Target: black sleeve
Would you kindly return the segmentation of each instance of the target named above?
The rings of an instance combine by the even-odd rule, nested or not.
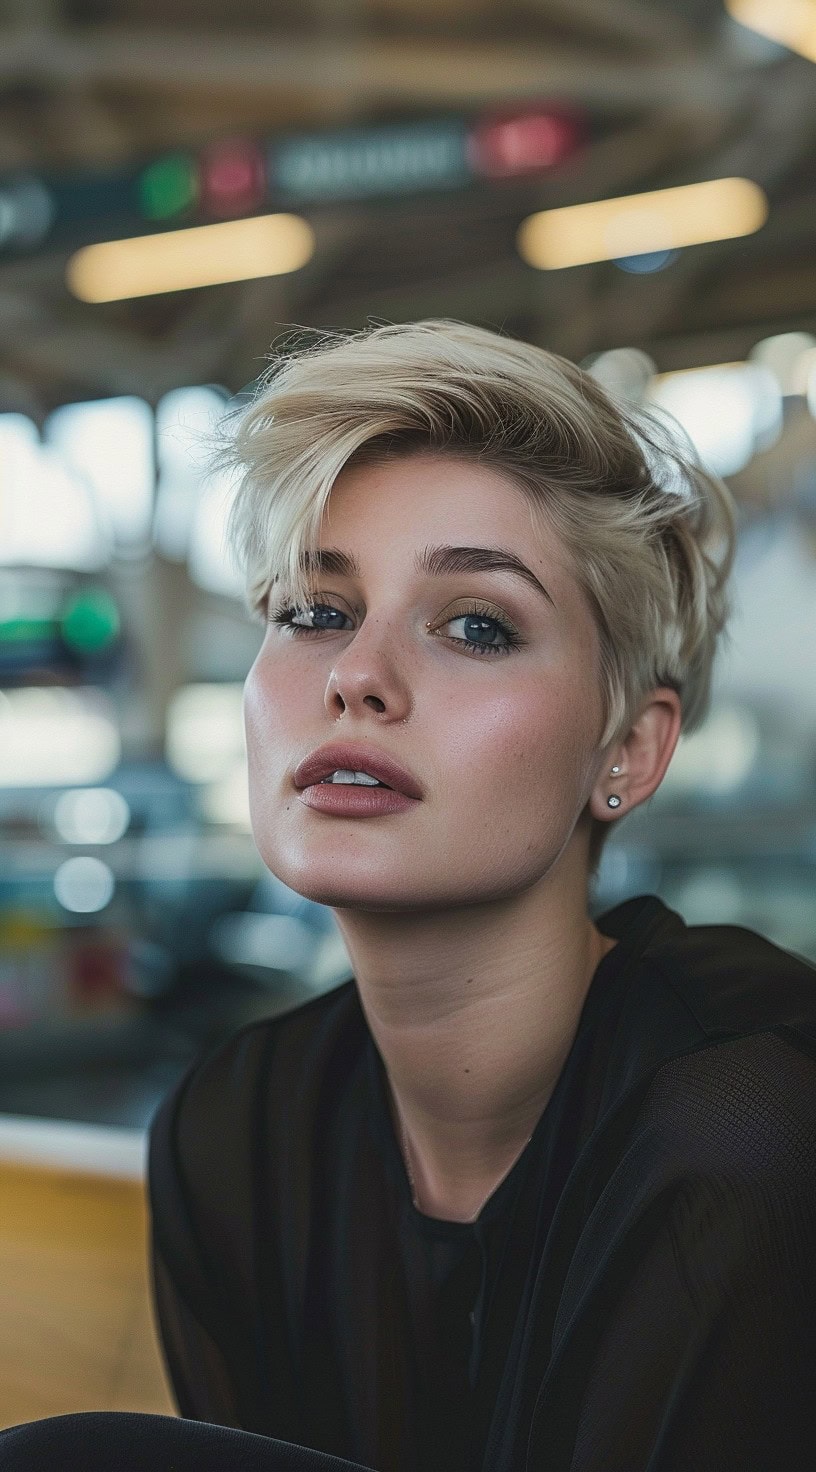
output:
[[[550,1466],[582,1472],[785,1472],[816,1466],[816,1068],[813,1061],[779,1043],[774,1080],[747,1050],[740,1065],[714,1048],[704,1065],[681,1059],[675,1076],[660,1081],[685,1116],[686,1137],[697,1145],[682,1167],[675,1158],[672,1182],[658,1159],[667,1139],[656,1090],[652,1110],[622,1167],[629,1206],[619,1214],[613,1191],[598,1207],[608,1213],[603,1262],[598,1256],[592,1309],[576,1327],[564,1358],[563,1393],[555,1403],[549,1425],[539,1425],[529,1472],[543,1472]],[[637,1178],[646,1183],[633,1211]],[[589,1256],[582,1272],[593,1271]]]
[[[241,1423],[234,1389],[225,1360],[214,1340],[196,1317],[179,1291],[159,1250],[154,1243],[151,1256],[153,1302],[165,1364],[179,1414],[183,1417],[239,1428]]]
[[[267,1099],[257,1083],[271,1072],[266,1027],[250,1025],[192,1064],[160,1104],[150,1124],[148,1144],[149,1243],[156,1322],[168,1374],[181,1415],[297,1442],[301,1441],[302,1411],[295,1360],[289,1336],[275,1213],[270,1210],[260,1224],[257,1203],[268,1198],[275,1182],[258,1173],[256,1158]]]
[[[721,1184],[696,1182],[676,1200],[671,1216],[631,1280],[628,1295],[600,1338],[580,1411],[571,1472],[736,1472],[774,1472],[816,1465],[816,1226],[792,1202],[759,1201]]]
[[[164,1099],[150,1125],[148,1155],[149,1272],[157,1327],[168,1376],[179,1412],[184,1417],[237,1427],[243,1425],[238,1409],[240,1394],[222,1347],[224,1334],[216,1334],[214,1327],[223,1321],[217,1285],[202,1256],[179,1163],[177,1144],[177,1114],[191,1070]]]

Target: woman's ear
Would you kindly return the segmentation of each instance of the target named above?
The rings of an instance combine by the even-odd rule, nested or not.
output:
[[[680,696],[671,687],[659,687],[648,696],[624,741],[610,747],[590,798],[590,810],[593,817],[605,822],[629,812],[650,797],[660,785],[679,739],[682,715]],[[613,796],[621,799],[616,804],[608,802]],[[613,765],[621,769],[612,773]]]

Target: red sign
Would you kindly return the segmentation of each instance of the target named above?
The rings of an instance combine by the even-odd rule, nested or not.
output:
[[[203,152],[200,163],[202,203],[206,212],[221,218],[231,218],[251,213],[261,207],[267,196],[267,185],[264,155],[260,148],[250,140],[237,139],[222,142],[212,146]]]
[[[497,115],[481,120],[471,132],[468,141],[468,157],[473,171],[492,178],[511,177],[552,168],[577,151],[583,141],[585,130],[584,121],[579,114],[564,110],[539,108],[509,115]]]

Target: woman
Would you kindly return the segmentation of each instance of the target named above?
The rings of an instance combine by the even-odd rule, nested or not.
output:
[[[269,1437],[270,1454],[341,1458],[384,1472],[751,1472],[810,1465],[816,1449],[816,968],[745,928],[687,925],[654,895],[639,895],[592,919],[588,894],[610,828],[657,791],[681,735],[703,721],[734,551],[734,509],[726,490],[680,454],[654,421],[617,404],[567,360],[474,326],[431,321],[329,336],[280,360],[242,417],[219,463],[241,468],[230,530],[265,637],[245,685],[252,828],[265,865],[292,889],[332,908],[354,969],[348,982],[282,1015],[251,1024],[191,1066],[153,1119],[149,1157],[153,1283],[164,1353],[180,1412],[201,1435]]]

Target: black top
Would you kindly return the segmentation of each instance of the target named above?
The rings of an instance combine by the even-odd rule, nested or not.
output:
[[[151,1125],[149,1159],[153,1288],[165,1358],[181,1416],[242,1428],[345,1457],[384,1472],[764,1472],[816,1465],[816,967],[744,927],[689,926],[656,896],[643,894],[595,918],[599,931],[620,940],[595,970],[570,1052],[529,1144],[472,1224],[434,1219],[415,1209],[389,1107],[384,1064],[365,1020],[354,978],[285,1014],[250,1024],[191,1066],[162,1103]]]

